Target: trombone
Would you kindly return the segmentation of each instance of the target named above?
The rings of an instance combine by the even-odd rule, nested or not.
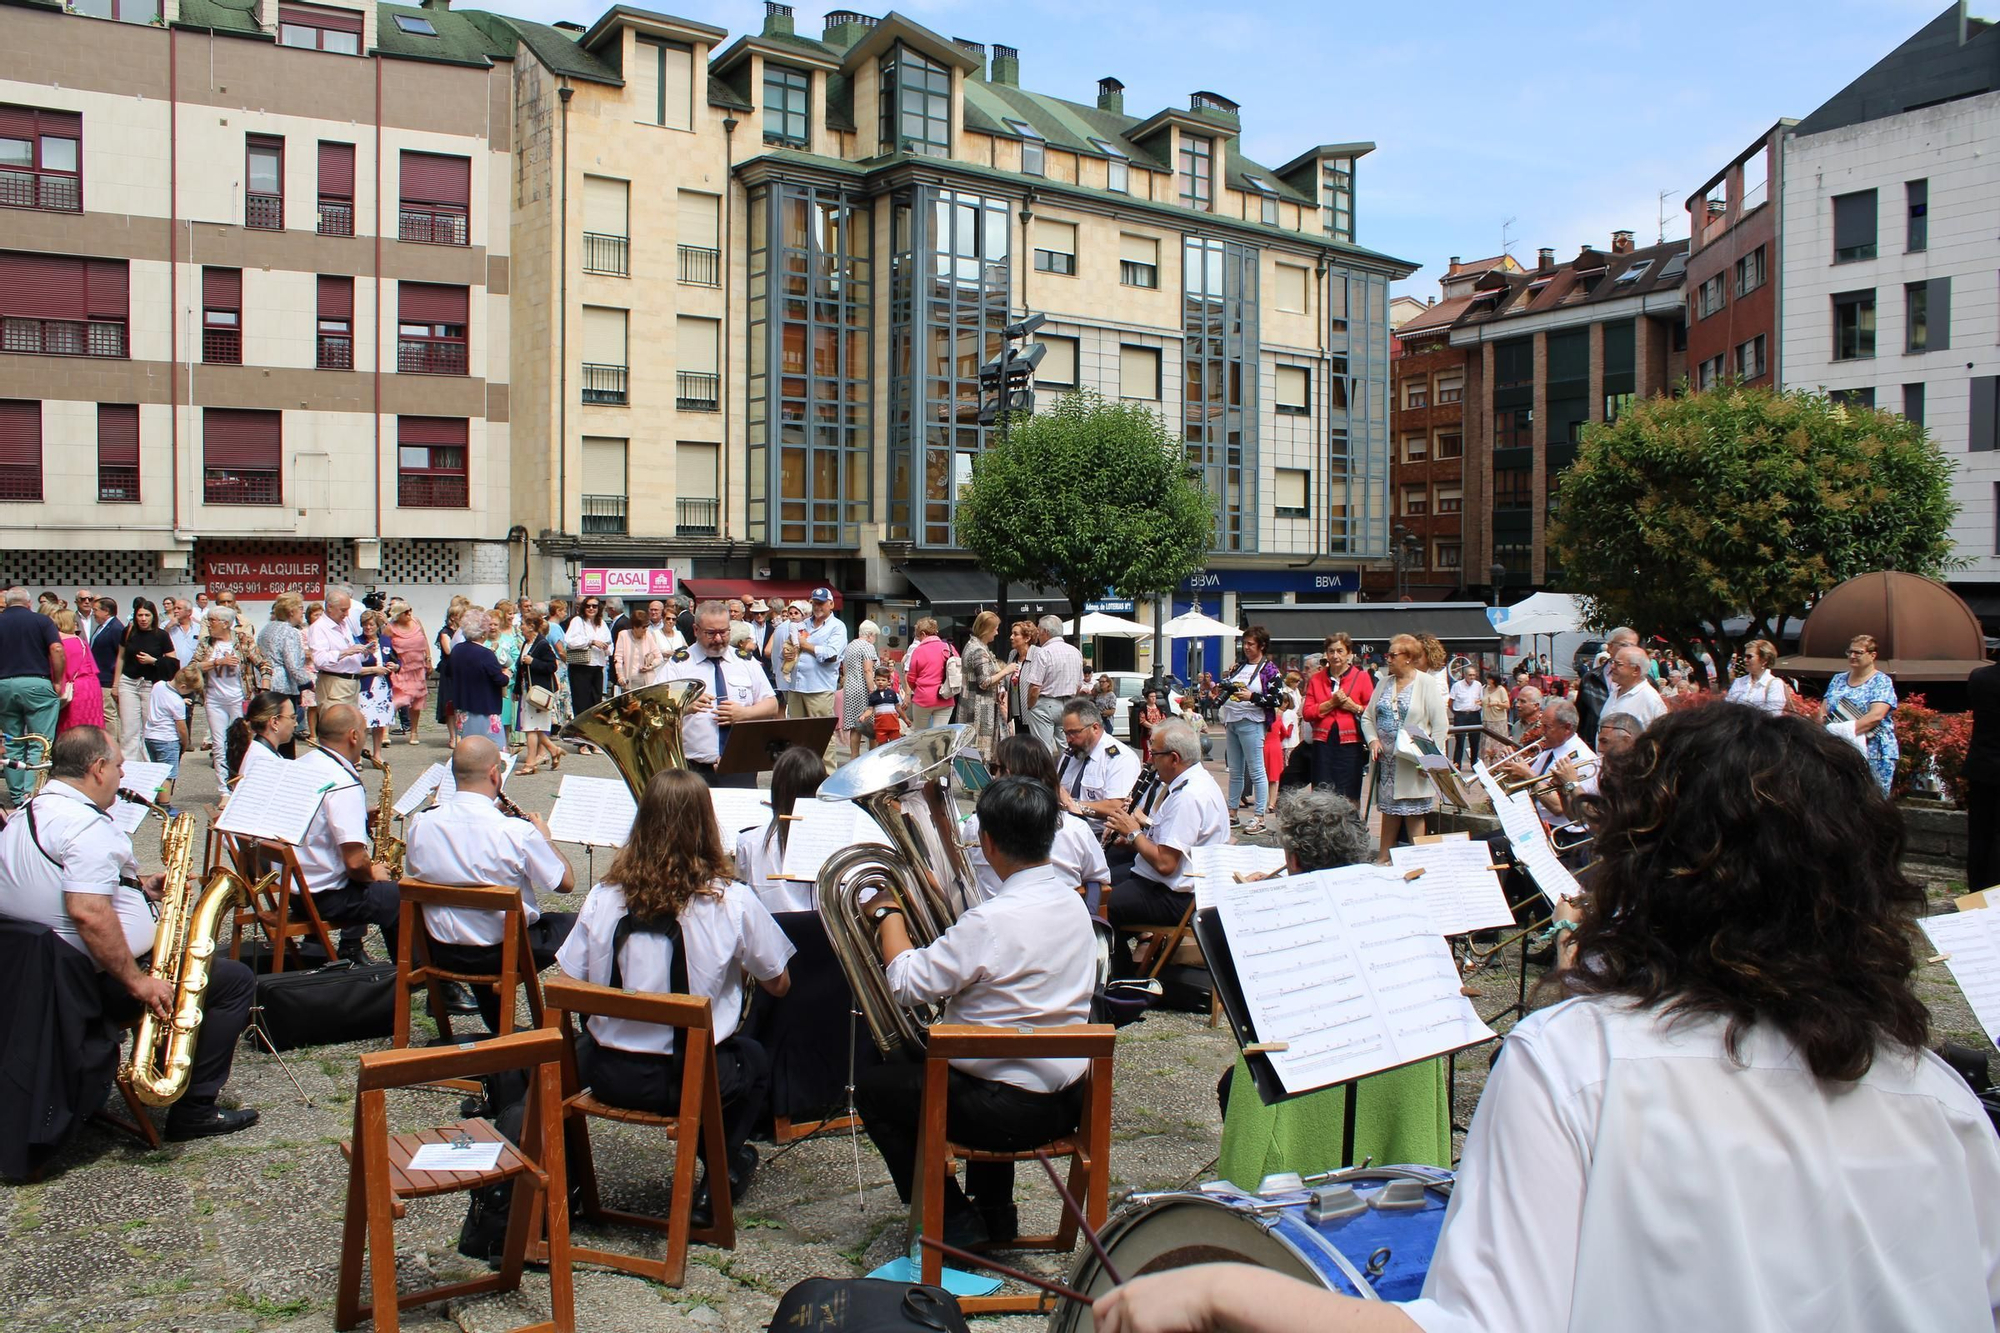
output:
[[[1502,780],[1502,790],[1510,795],[1524,792],[1533,796],[1557,784],[1558,776],[1552,771],[1522,779]],[[1578,776],[1593,772],[1598,768],[1600,761],[1595,755],[1576,764],[1575,771]]]

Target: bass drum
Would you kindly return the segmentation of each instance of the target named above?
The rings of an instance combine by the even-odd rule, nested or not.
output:
[[[1343,1295],[1393,1301],[1414,1299],[1420,1294],[1440,1233],[1453,1181],[1452,1173],[1422,1166],[1360,1167],[1337,1173],[1307,1189],[1248,1196],[1223,1183],[1199,1192],[1138,1196],[1111,1218],[1100,1235],[1114,1265],[1125,1278],[1205,1263],[1242,1263],[1265,1268]],[[1095,1298],[1113,1286],[1088,1249],[1070,1277],[1070,1286]],[[1094,1326],[1088,1309],[1064,1301],[1051,1313],[1050,1333],[1082,1333]],[[1317,1199],[1321,1216],[1316,1222],[1309,1211]]]

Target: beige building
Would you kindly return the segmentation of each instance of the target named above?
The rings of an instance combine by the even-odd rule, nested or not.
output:
[[[263,0],[239,8],[201,0],[79,0],[0,9],[0,456],[0,578],[70,592],[79,585],[117,597],[235,586],[249,598],[334,581],[394,586],[433,616],[454,590],[492,601],[509,582],[509,70],[487,59],[494,44],[471,19],[440,9]]]

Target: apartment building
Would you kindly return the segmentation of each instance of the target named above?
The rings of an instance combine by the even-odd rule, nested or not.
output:
[[[1783,194],[1784,138],[1795,121],[1780,120],[1687,198],[1690,249],[1687,262],[1687,362],[1694,388],[1707,388],[1726,379],[1742,384],[1773,386],[1782,383],[1777,322],[1781,236],[1778,221]]]
[[[1535,269],[1525,273],[1490,272],[1475,281],[1471,300],[1450,329],[1450,343],[1466,352],[1466,449],[1470,459],[1467,486],[1483,496],[1485,526],[1466,558],[1508,593],[1563,588],[1561,569],[1547,546],[1547,523],[1558,480],[1572,459],[1586,425],[1614,420],[1635,397],[1670,392],[1686,373],[1685,279],[1688,245],[1684,240],[1635,249],[1630,231],[1616,231],[1607,250],[1584,246],[1573,260],[1558,265],[1551,249],[1541,249]]]
[[[2000,208],[2000,180],[1989,155],[2000,134],[2000,27],[1973,18],[1956,3],[1791,129],[1785,148],[1781,264],[1783,379],[1788,386],[1813,387],[1920,421],[1956,467],[1954,544],[1965,564],[1949,581],[1993,629],[2000,629],[2000,282],[2000,238],[1992,221]]]
[[[769,3],[762,31],[733,39],[707,26],[619,6],[581,32],[503,20],[515,34],[516,405],[537,427],[516,461],[517,503],[553,586],[596,564],[670,566],[700,591],[826,583],[902,625],[920,605],[951,613],[996,595],[958,541],[957,500],[995,429],[979,422],[978,368],[999,354],[1006,325],[1041,313],[1039,397],[1079,388],[1154,405],[1186,444],[1218,504],[1215,557],[1176,602],[1230,615],[1244,601],[1353,591],[1361,564],[1388,554],[1388,282],[1413,267],[1355,244],[1356,164],[1372,144],[1327,143],[1270,168],[1242,156],[1240,107],[1212,91],[1192,94],[1188,107],[1128,115],[1116,78],[1077,101],[1026,90],[1019,51],[940,35],[902,16],[833,12],[816,38],[797,33],[789,6]]]
[[[477,26],[442,7],[198,0],[20,0],[0,10],[0,559],[5,581],[68,590],[82,585],[120,597],[234,587],[248,599],[338,582],[391,585],[434,614],[455,590],[490,601],[509,584],[509,80]]]

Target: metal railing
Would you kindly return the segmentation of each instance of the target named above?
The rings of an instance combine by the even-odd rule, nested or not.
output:
[[[316,366],[320,369],[349,370],[353,368],[353,341],[351,335],[336,335],[318,334]]]
[[[397,368],[400,373],[451,375],[463,375],[467,374],[468,356],[466,343],[404,338],[398,341]]]
[[[581,528],[582,534],[611,535],[624,535],[627,531],[627,497],[623,495],[598,495],[586,494],[582,496]]]
[[[136,502],[140,500],[139,468],[135,465],[114,465],[99,464],[98,502]]]
[[[125,324],[111,322],[7,317],[0,320],[0,351],[29,354],[123,358],[127,355]]]
[[[206,364],[242,364],[242,341],[240,329],[204,329],[202,339],[202,361]]]
[[[629,277],[629,237],[609,234],[584,232],[583,268],[585,272]]]
[[[280,474],[278,470],[257,470],[230,468],[204,468],[204,502],[210,504],[271,505],[281,504]]]
[[[0,206],[55,211],[81,212],[79,176],[18,169],[0,170]]]
[[[462,475],[414,474],[398,474],[398,507],[451,508],[467,508],[469,501],[468,479]]]
[[[676,499],[676,536],[717,536],[719,531],[719,501],[713,497],[681,497]]]
[[[43,476],[41,466],[37,464],[0,465],[0,501],[23,502],[40,502],[43,498]]]
[[[716,248],[679,245],[678,250],[679,282],[683,285],[717,287],[721,285],[720,251]]]
[[[586,364],[581,365],[582,376],[581,401],[586,404],[609,405],[625,405],[628,401],[627,387],[628,379],[628,368],[622,365]]]
[[[399,239],[412,242],[464,246],[469,242],[469,218],[465,212],[406,204],[399,209]]]
[[[281,195],[249,193],[246,198],[245,226],[252,229],[283,230],[283,200]]]
[[[679,371],[677,375],[677,407],[682,410],[705,411],[719,411],[719,373]]]
[[[354,232],[354,207],[351,199],[321,198],[318,203],[318,234],[352,236]]]

